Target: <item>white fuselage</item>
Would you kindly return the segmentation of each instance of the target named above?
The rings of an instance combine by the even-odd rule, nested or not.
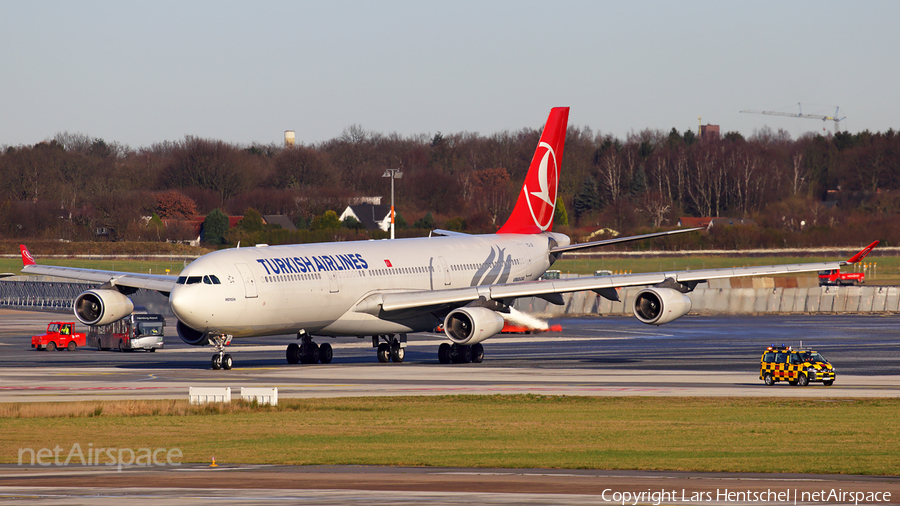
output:
[[[412,310],[388,316],[352,311],[359,301],[376,292],[437,290],[535,280],[550,266],[550,239],[561,246],[569,244],[569,238],[563,234],[545,233],[536,235],[461,235],[406,239],[255,247],[221,250],[201,257],[185,268],[170,295],[170,306],[179,320],[198,331],[228,334],[238,337],[305,332],[321,335],[371,335],[432,330],[438,320],[430,311]]]

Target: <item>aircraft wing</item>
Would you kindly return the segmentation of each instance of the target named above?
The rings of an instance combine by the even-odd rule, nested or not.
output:
[[[662,237],[696,231],[705,229],[703,227],[694,227],[696,228],[679,229],[668,231],[645,234],[637,236],[630,236],[603,240],[585,243],[572,244],[567,246],[559,246],[551,248],[551,254],[559,255],[565,252],[597,247],[636,241],[653,238]]]
[[[692,285],[704,280],[737,277],[796,273],[835,269],[847,264],[860,261],[878,242],[878,240],[846,261],[841,261],[728,268],[586,277],[477,286],[440,290],[377,293],[370,295],[357,304],[355,311],[378,314],[379,310],[389,312],[417,308],[448,306],[461,306],[478,299],[497,300],[536,296],[553,300],[558,294],[586,290],[591,290],[616,301],[615,288],[658,285],[670,278],[693,289]]]
[[[176,284],[177,276],[134,273],[57,266],[41,265],[36,264],[32,256],[23,244],[20,248],[22,252],[23,265],[22,272],[29,274],[45,275],[59,277],[81,281],[99,283],[105,283],[139,289],[141,288],[169,293]]]

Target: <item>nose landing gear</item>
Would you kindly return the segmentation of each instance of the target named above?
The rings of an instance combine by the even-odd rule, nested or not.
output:
[[[224,352],[225,348],[232,340],[233,336],[229,335],[210,335],[209,338],[210,342],[216,347],[217,353],[212,356],[211,363],[211,368],[214,370],[218,370],[222,369],[227,370],[231,370],[233,365],[233,360],[231,355]]]

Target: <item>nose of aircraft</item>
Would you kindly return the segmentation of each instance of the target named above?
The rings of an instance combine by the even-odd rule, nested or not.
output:
[[[177,286],[170,292],[169,301],[170,307],[177,318],[186,324],[191,325],[195,311],[192,305],[192,298],[182,286]]]

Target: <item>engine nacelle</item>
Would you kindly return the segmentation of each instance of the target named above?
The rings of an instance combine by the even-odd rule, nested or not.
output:
[[[642,290],[636,294],[633,307],[634,315],[642,322],[646,324],[659,325],[670,322],[687,314],[691,308],[691,301],[688,296],[676,290],[668,288],[654,288],[650,287]]]
[[[132,313],[134,309],[134,305],[130,298],[116,290],[100,289],[84,291],[74,300],[74,312],[77,319],[85,325],[94,326],[106,325],[125,317]]]
[[[444,322],[445,333],[452,342],[462,345],[472,345],[485,340],[499,333],[503,328],[505,323],[503,317],[495,311],[481,307],[455,309],[447,315]]]
[[[205,332],[198,331],[186,325],[179,320],[176,325],[176,329],[179,336],[185,343],[194,346],[203,346],[209,344],[209,335]]]

